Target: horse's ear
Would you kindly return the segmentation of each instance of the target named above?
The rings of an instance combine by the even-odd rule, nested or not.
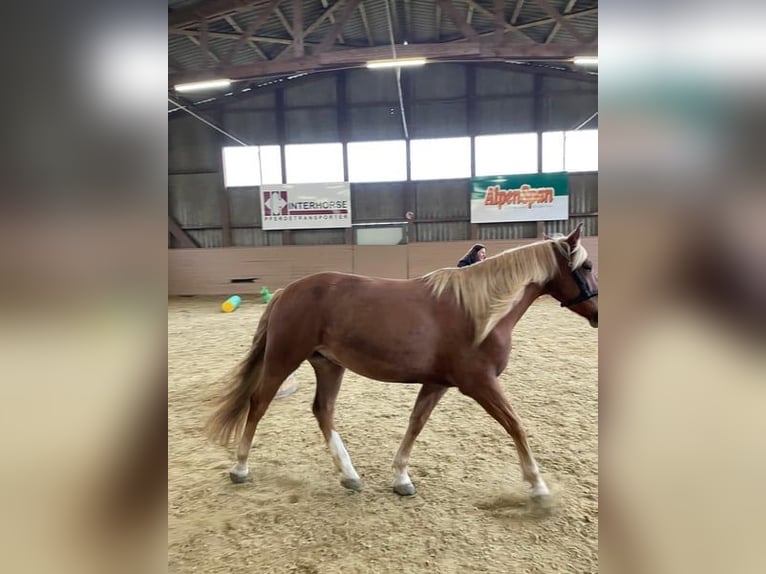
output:
[[[580,223],[566,238],[567,243],[573,248],[576,246],[580,239],[583,223]]]
[[[546,240],[553,240],[553,237],[547,234],[548,233],[543,233],[543,239]]]

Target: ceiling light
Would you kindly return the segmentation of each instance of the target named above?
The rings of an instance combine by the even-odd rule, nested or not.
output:
[[[426,58],[404,58],[400,59],[394,59],[370,61],[367,62],[366,67],[372,69],[398,67],[421,66],[427,63]]]
[[[196,91],[219,88],[225,88],[231,86],[231,80],[227,79],[215,79],[211,80],[174,85],[174,87],[177,92],[185,92]]]
[[[598,66],[598,56],[580,56],[574,58],[573,62],[575,65],[592,66]]]

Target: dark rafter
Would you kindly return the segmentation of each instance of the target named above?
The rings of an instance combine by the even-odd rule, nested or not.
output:
[[[586,44],[590,41],[583,36],[557,11],[553,8],[547,0],[534,0],[542,9],[545,13],[568,32],[581,44]]]
[[[294,53],[296,57],[302,57],[304,53],[303,16],[303,4],[302,0],[293,0],[293,27],[294,49]]]
[[[462,18],[450,0],[437,0],[438,4],[456,25],[463,35],[465,37],[472,41],[476,41],[478,37],[477,33],[472,26],[468,23],[463,16]]]
[[[244,33],[240,35],[236,42],[227,55],[224,61],[226,65],[230,64],[247,39],[251,37],[254,33],[256,31],[266,23],[274,10],[278,5],[281,0],[271,0],[267,6],[259,13],[257,18],[248,25]]]
[[[353,12],[358,6],[361,0],[346,0],[341,14],[328,32],[325,33],[317,49],[317,53],[328,50],[334,42],[335,38],[340,32]]]

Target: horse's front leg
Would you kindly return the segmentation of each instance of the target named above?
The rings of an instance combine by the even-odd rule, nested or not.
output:
[[[478,402],[494,419],[498,421],[511,436],[515,444],[520,461],[523,479],[530,484],[530,496],[534,499],[541,499],[549,496],[549,489],[540,475],[539,468],[532,454],[528,444],[526,433],[519,418],[503,394],[502,389],[496,378],[492,377],[487,379],[471,381],[467,384],[459,387],[460,391]]]

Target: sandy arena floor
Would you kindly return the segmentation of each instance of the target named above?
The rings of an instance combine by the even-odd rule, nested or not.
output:
[[[234,314],[221,314],[219,298],[172,298],[168,305],[168,449],[168,556],[170,573],[419,573],[423,572],[590,573],[598,572],[597,331],[550,299],[542,299],[529,310],[515,329],[511,361],[500,381],[527,429],[532,450],[553,495],[551,508],[544,512],[529,503],[511,437],[475,403],[452,388],[439,404],[414,447],[409,469],[418,492],[415,497],[401,498],[391,491],[391,461],[406,427],[419,386],[383,384],[347,372],[336,406],[336,426],[363,481],[363,493],[349,493],[341,487],[311,410],[315,383],[311,366],[305,362],[296,373],[301,386],[295,394],[274,402],[259,426],[249,461],[253,482],[233,486],[227,476],[234,452],[208,443],[199,430],[210,411],[203,401],[218,380],[245,355],[264,305],[249,297]]]

